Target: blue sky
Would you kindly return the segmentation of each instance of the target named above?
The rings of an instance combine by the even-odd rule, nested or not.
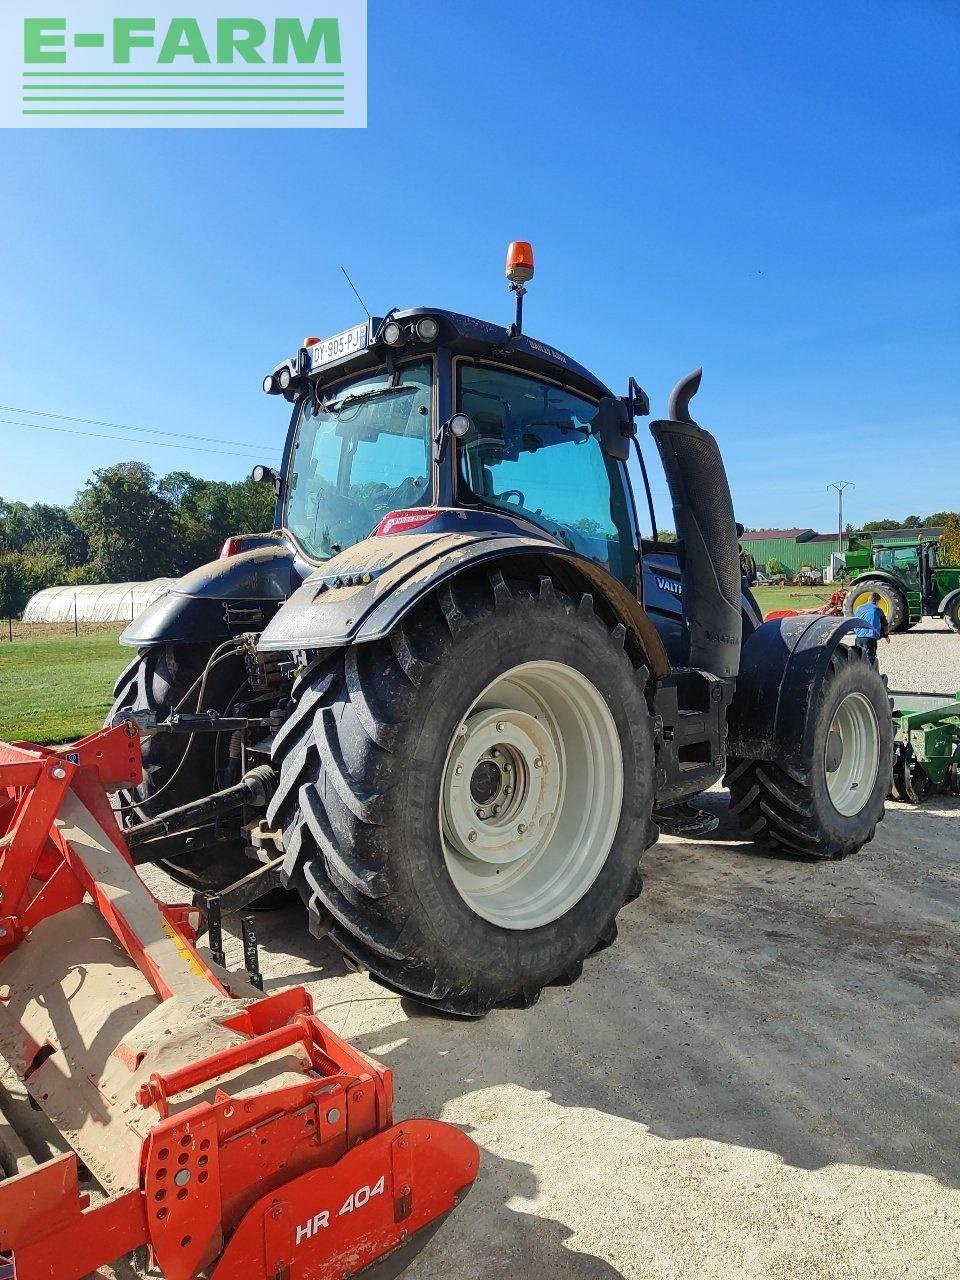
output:
[[[339,270],[346,264],[371,310],[432,303],[507,322],[512,310],[502,277],[504,245],[515,237],[534,241],[538,269],[526,305],[526,330],[573,354],[620,390],[634,374],[662,412],[671,383],[697,363],[706,369],[696,412],[723,445],[739,517],[748,525],[835,526],[834,479],[855,480],[845,508],[853,520],[960,507],[960,177],[958,173],[960,10],[953,0],[857,3],[527,3],[512,6],[370,0],[369,126],[366,131],[0,131],[0,405],[0,418],[25,421],[25,408],[230,440],[237,453],[206,453],[0,424],[0,497],[68,503],[94,467],[137,456],[156,468],[231,479],[278,457],[286,424],[284,406],[259,391],[262,374],[310,333],[331,334],[363,317]]]

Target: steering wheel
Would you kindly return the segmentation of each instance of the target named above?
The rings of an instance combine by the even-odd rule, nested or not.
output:
[[[524,494],[520,491],[516,489],[510,489],[502,492],[498,496],[499,500],[505,501],[511,497],[516,497],[518,506],[525,506],[525,501]]]

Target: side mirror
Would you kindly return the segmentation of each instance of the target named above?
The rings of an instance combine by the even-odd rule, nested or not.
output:
[[[602,449],[607,456],[625,462],[629,459],[630,447],[630,439],[636,432],[626,404],[622,400],[612,397],[604,397],[599,403],[597,413],[591,425],[594,432],[600,439]]]
[[[250,478],[255,483],[270,484],[273,488],[275,494],[279,496],[282,485],[282,477],[280,473],[273,468],[262,464],[258,464],[253,468]]]

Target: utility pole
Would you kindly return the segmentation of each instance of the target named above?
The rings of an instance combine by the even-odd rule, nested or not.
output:
[[[838,496],[838,546],[839,554],[843,555],[843,493],[846,488],[856,488],[855,483],[848,481],[841,481],[828,484],[827,490],[833,489],[837,490]]]

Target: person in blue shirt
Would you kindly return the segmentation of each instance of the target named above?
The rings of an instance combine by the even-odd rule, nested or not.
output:
[[[869,602],[859,607],[852,616],[859,622],[854,633],[856,646],[864,651],[870,660],[876,665],[878,641],[883,638],[890,642],[888,625],[886,616],[880,607],[881,596],[875,592],[871,594]]]

